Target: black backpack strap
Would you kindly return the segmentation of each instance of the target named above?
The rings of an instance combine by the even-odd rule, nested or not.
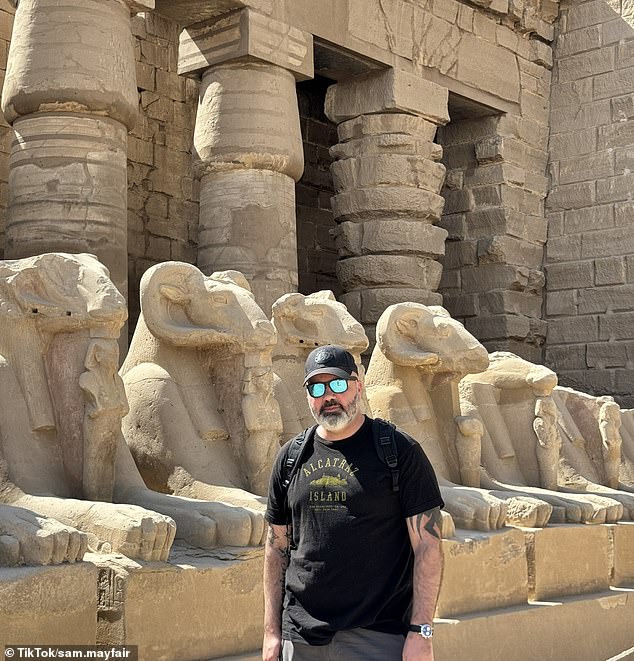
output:
[[[292,439],[284,466],[284,476],[282,482],[282,488],[286,494],[293,478],[302,462],[303,457],[310,440],[313,438],[317,425],[313,425],[312,427],[305,429]]]
[[[291,524],[291,515],[288,506],[288,494],[290,485],[292,480],[302,463],[307,449],[311,444],[316,429],[318,425],[313,425],[312,427],[305,429],[292,439],[288,450],[287,457],[282,469],[283,472],[281,485],[287,510],[287,525]],[[290,536],[289,535],[289,541],[291,550],[296,549]]]
[[[388,467],[390,471],[392,480],[392,489],[395,493],[399,491],[398,451],[395,439],[395,426],[391,423],[380,418],[375,418],[373,422],[373,434],[376,450],[379,457]]]

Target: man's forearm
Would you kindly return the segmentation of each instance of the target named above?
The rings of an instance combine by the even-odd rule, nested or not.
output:
[[[270,526],[265,546],[264,565],[264,600],[265,604],[264,621],[265,632],[281,635],[281,618],[283,601],[285,589],[285,574],[289,562],[288,541],[286,533],[280,534],[280,526]]]
[[[443,558],[439,539],[437,544],[433,543],[426,545],[415,554],[413,574],[413,600],[411,622],[417,624],[432,623],[436,607],[442,577],[443,565]]]
[[[438,507],[408,520],[408,527],[414,553],[413,586],[413,600],[411,622],[417,624],[432,624],[442,578],[443,564],[440,529],[441,513]]]

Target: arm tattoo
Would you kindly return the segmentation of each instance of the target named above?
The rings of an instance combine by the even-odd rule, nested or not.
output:
[[[292,526],[287,525],[283,536],[276,533],[273,526],[269,526],[267,541],[268,545],[274,547],[282,558],[286,559],[287,563],[290,557],[290,553],[292,546]],[[279,548],[276,544],[277,541],[282,539],[282,537],[286,538],[286,543],[283,548]]]
[[[408,519],[408,525],[414,533],[418,534],[419,538],[423,538],[423,530],[436,539],[441,539],[441,514],[439,506],[432,509],[409,518]]]

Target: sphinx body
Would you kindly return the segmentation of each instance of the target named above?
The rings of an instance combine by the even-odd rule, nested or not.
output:
[[[403,303],[388,307],[377,324],[377,339],[366,377],[368,398],[374,414],[392,421],[421,443],[437,474],[447,509],[459,527],[489,530],[502,527],[510,516],[511,522],[527,525],[545,525],[550,514],[551,506],[530,497],[500,498],[479,486],[480,443],[481,427],[479,420],[472,415],[460,415],[457,385],[461,377],[470,372],[478,372],[487,368],[488,353],[471,335],[442,308],[413,303]]]
[[[621,410],[621,427],[620,431],[622,444],[621,447],[621,464],[619,472],[620,482],[620,488],[627,491],[632,491],[634,488],[634,409]]]
[[[131,409],[123,423],[124,436],[146,484],[154,490],[183,497],[213,501],[218,506],[215,514],[220,537],[225,543],[260,544],[264,533],[264,500],[271,467],[278,449],[282,425],[279,409],[273,395],[273,375],[271,367],[271,351],[275,338],[274,328],[256,303],[244,277],[236,272],[222,272],[206,277],[195,267],[186,263],[166,262],[148,269],[141,282],[141,314],[121,373]]]
[[[282,439],[287,440],[315,423],[307,403],[304,389],[300,387],[304,378],[304,364],[308,355],[315,347],[331,344],[342,346],[352,354],[361,372],[359,376],[362,381],[364,376],[360,355],[368,346],[368,340],[362,325],[352,317],[344,304],[337,301],[331,291],[325,290],[307,296],[297,293],[288,294],[279,298],[272,307],[272,319],[277,335],[277,341],[273,351],[273,363],[275,375],[275,395],[282,411],[283,427]],[[364,404],[369,414],[369,409],[366,400]]]
[[[482,465],[481,484],[504,498],[508,494],[524,493],[548,502],[553,508],[552,521],[601,523],[617,521],[622,515],[622,506],[615,500],[598,495],[560,492],[560,474],[561,440],[557,424],[558,408],[552,394],[557,382],[556,374],[545,367],[533,364],[509,352],[495,352],[490,355],[490,366],[485,372],[467,375],[460,383],[461,413],[479,418],[482,423]]]
[[[558,412],[558,429],[561,439],[561,460],[559,466],[559,484],[562,491],[580,492],[608,497],[621,503],[624,509],[623,516],[624,520],[634,520],[634,486],[620,479],[621,465],[626,464],[627,458],[623,452],[621,412],[618,405],[609,397],[597,397],[558,386],[553,392],[553,398],[556,403]]]
[[[166,559],[176,528],[169,517],[131,505],[110,503],[113,497],[115,455],[125,398],[96,395],[89,404],[79,383],[83,375],[85,389],[91,390],[90,380],[99,374],[100,352],[117,357],[117,334],[127,315],[124,300],[109,279],[107,270],[91,255],[46,254],[32,258],[0,262],[0,502],[14,507],[3,508],[1,529],[7,531],[4,547],[14,560],[43,563],[80,559],[88,543],[94,549],[110,549],[145,559]],[[25,550],[28,543],[24,536],[40,528],[43,534],[30,553]],[[53,518],[58,522],[43,523],[41,517]],[[111,433],[101,433],[114,424]],[[18,545],[7,540],[12,536]]]

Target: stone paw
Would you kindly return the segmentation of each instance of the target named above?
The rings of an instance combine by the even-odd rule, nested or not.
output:
[[[88,536],[53,519],[40,516],[24,508],[5,505],[0,505],[0,566],[31,565],[52,565],[70,562],[81,561],[87,549]]]

